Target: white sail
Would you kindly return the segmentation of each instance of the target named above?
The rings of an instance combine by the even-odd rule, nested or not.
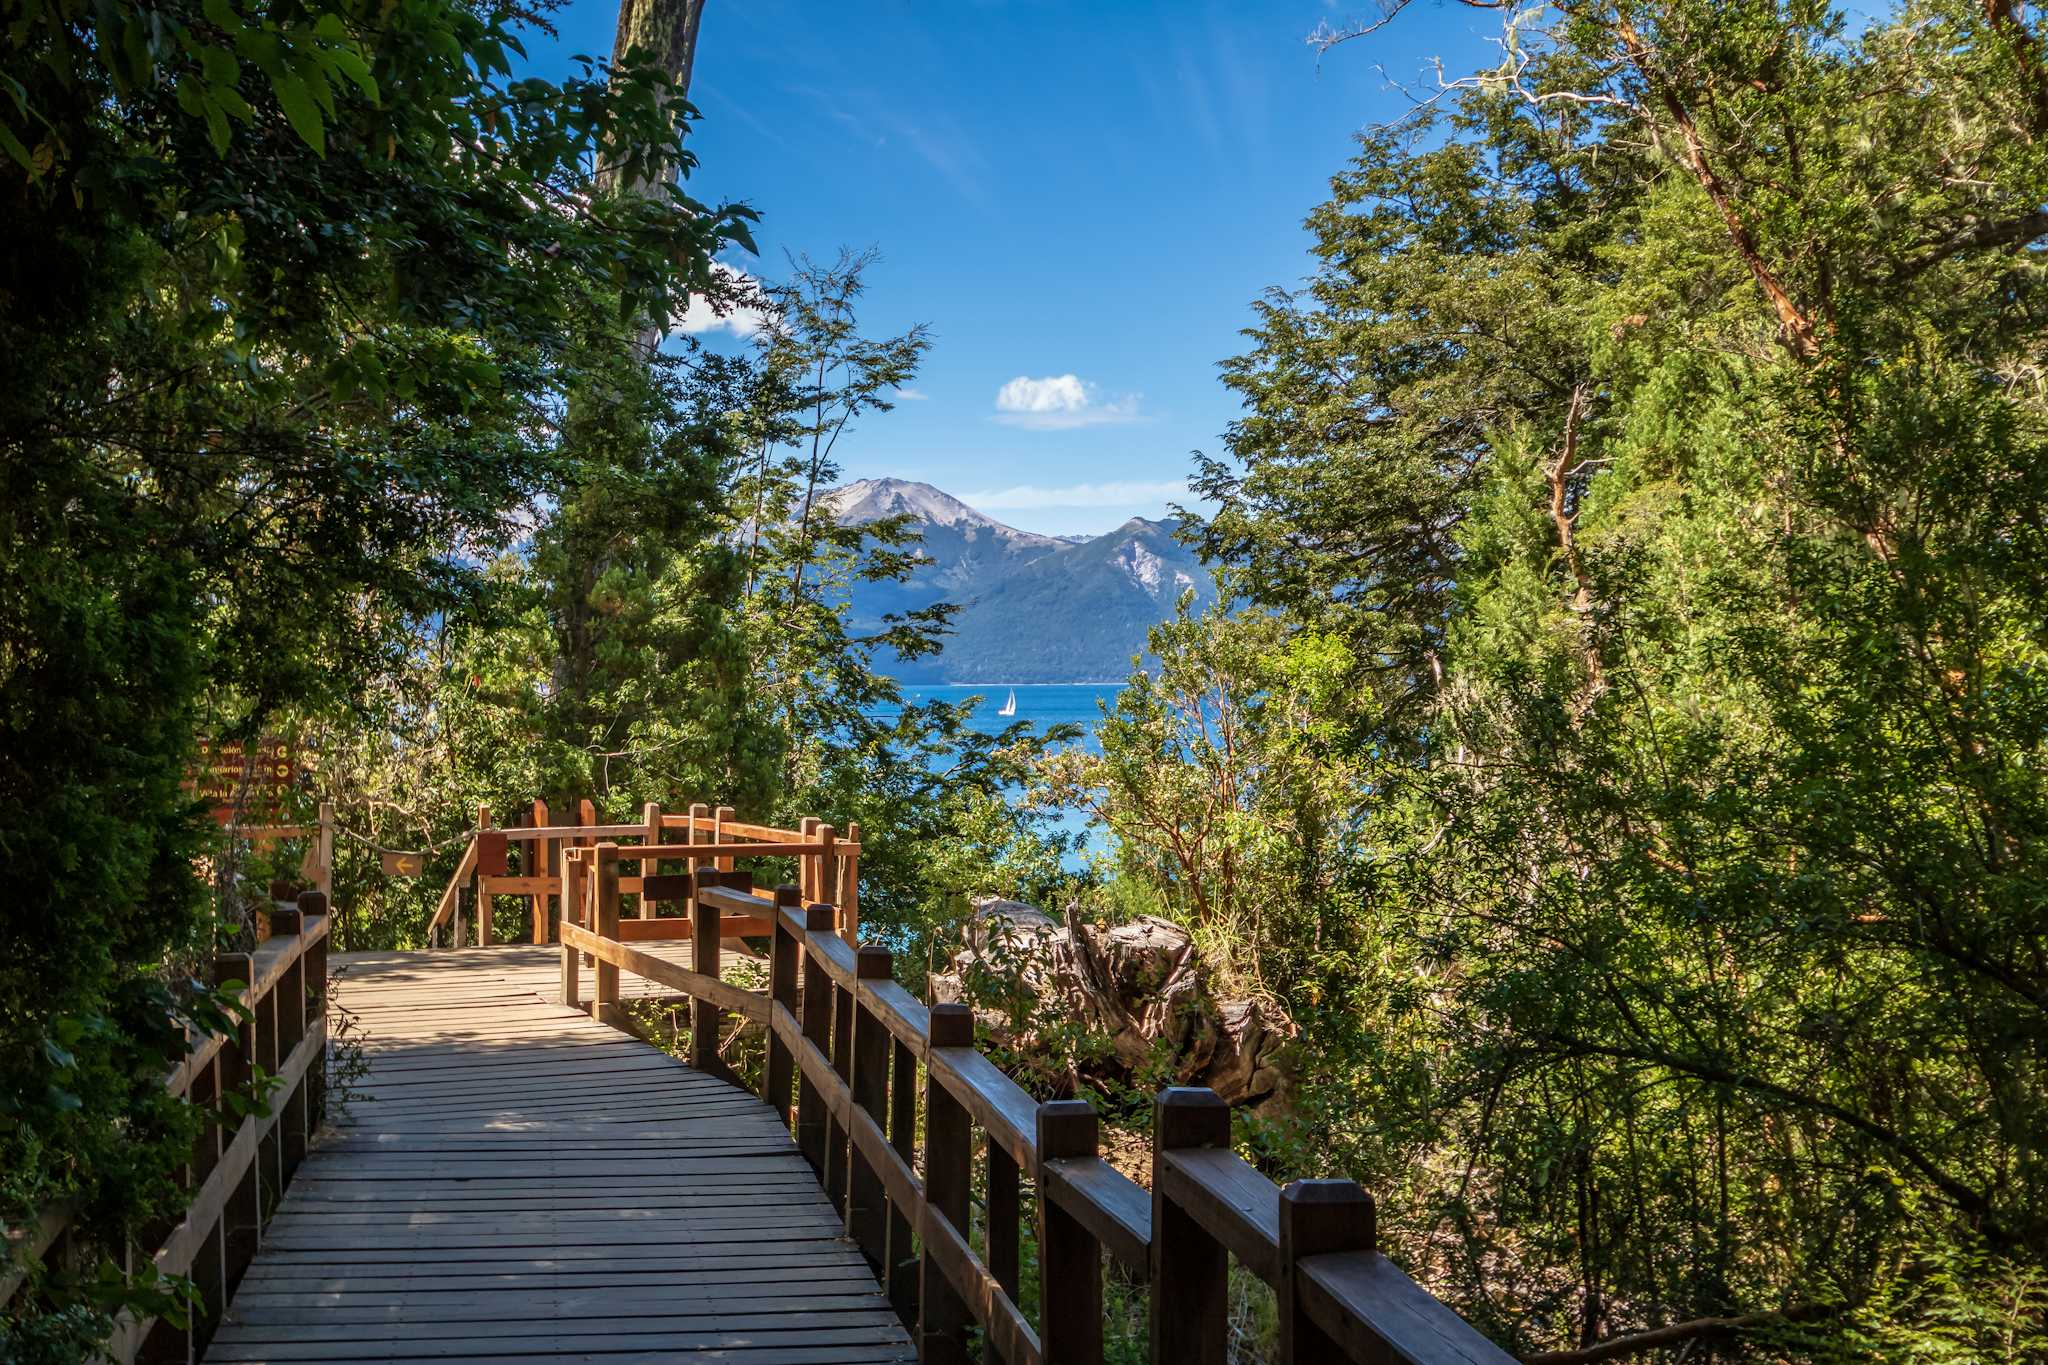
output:
[[[1017,700],[1015,692],[1011,690],[1004,704],[997,714],[1006,717],[1015,716],[1017,709]]]

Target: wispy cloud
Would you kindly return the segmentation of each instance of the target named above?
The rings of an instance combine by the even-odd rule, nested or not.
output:
[[[988,186],[994,170],[976,142],[951,113],[928,103],[922,108],[905,109],[875,89],[849,83],[835,83],[828,87],[797,83],[785,87],[790,93],[814,102],[829,117],[880,149],[904,149],[923,162],[965,200],[984,212],[994,211],[996,201]]]
[[[978,510],[1026,510],[1052,508],[1089,508],[1152,505],[1189,495],[1185,481],[1165,481],[1117,481],[1059,486],[1019,485],[1008,488],[961,493],[959,499]]]
[[[1137,394],[1105,402],[1098,386],[1069,373],[1039,378],[1019,376],[1002,385],[995,398],[995,420],[1008,425],[1037,430],[1063,430],[1089,426],[1143,421]]]
[[[892,396],[895,400],[917,402],[928,401],[930,396],[926,393],[913,387],[898,387],[893,392]]]

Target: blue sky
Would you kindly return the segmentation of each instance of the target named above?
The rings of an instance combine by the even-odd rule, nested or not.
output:
[[[929,323],[936,343],[911,399],[853,432],[839,446],[848,478],[893,475],[932,482],[1009,523],[1049,533],[1095,533],[1164,509],[1186,478],[1192,449],[1215,450],[1236,406],[1217,378],[1216,363],[1239,350],[1251,303],[1268,285],[1297,283],[1310,264],[1301,221],[1351,154],[1354,133],[1408,106],[1391,81],[1427,85],[1433,56],[1460,73],[1487,59],[1497,15],[1425,0],[1385,31],[1317,58],[1304,38],[1318,25],[1374,16],[1377,6],[1282,0],[1224,5],[708,0],[691,94],[698,107],[696,197],[746,201],[761,213],[759,258],[731,257],[739,269],[775,276],[791,251],[829,259],[842,247],[880,249],[865,301],[864,327],[877,334]],[[558,75],[568,54],[609,52],[616,0],[574,0],[558,15],[559,45],[531,44],[536,71]]]

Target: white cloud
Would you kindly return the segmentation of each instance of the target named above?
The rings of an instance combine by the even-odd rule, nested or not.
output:
[[[1002,489],[967,492],[958,495],[961,501],[978,510],[1023,510],[1049,508],[1121,507],[1158,504],[1174,498],[1187,498],[1189,489],[1183,480],[1164,481],[1119,481],[1056,486],[1020,485]]]
[[[674,324],[673,331],[688,335],[697,335],[725,330],[740,338],[751,336],[770,325],[770,316],[763,310],[727,299],[715,306],[708,297],[693,296],[686,314]],[[744,272],[720,262],[714,262],[712,268],[728,285],[730,294],[742,299],[758,299],[759,282]]]
[[[910,387],[899,387],[893,391],[893,399],[900,401],[929,401],[929,395],[917,389]]]
[[[1053,430],[1140,421],[1137,394],[1108,402],[1101,401],[1099,388],[1071,373],[1041,378],[1019,376],[1002,385],[995,398],[996,418],[999,422],[1028,429]]]

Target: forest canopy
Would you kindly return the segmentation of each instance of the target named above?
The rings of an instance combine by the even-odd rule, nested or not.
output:
[[[1213,684],[1249,708],[1310,706],[1318,727],[1267,726],[1276,759],[1305,747],[1350,773],[1334,793],[1316,766],[1240,757],[1261,823],[1296,832],[1259,848],[1267,895],[1286,904],[1246,954],[1306,1017],[1308,1147],[1397,1200],[1412,1265],[1514,1349],[1570,1349],[1643,1328],[1735,1315],[1752,1327],[1732,1349],[1820,1358],[2018,1358],[2042,1351],[2048,1119],[2048,882],[2044,882],[2048,483],[2041,376],[2048,190],[2048,83],[2038,17],[2004,5],[1916,3],[1866,25],[1817,4],[1667,2],[1506,10],[1502,65],[1432,92],[1407,120],[1369,133],[1309,222],[1315,261],[1305,286],[1271,292],[1224,376],[1245,406],[1198,485],[1219,507],[1197,534],[1243,608],[1208,631],[1282,636]],[[1219,871],[1130,858],[1169,898]]]

